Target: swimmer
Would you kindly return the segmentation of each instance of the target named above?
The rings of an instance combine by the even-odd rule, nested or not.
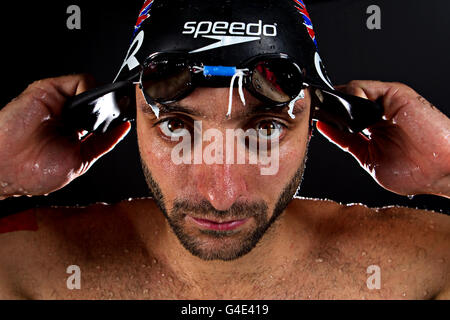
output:
[[[136,126],[141,162],[152,198],[131,200],[109,205],[97,204],[81,208],[35,208],[0,219],[0,299],[450,299],[450,216],[436,212],[399,207],[370,208],[362,204],[344,205],[332,201],[294,197],[301,183],[316,109],[327,110],[327,101],[340,110],[353,111],[352,96],[382,104],[384,116],[368,127],[370,136],[335,128],[332,118],[325,116],[315,124],[320,133],[355,157],[357,163],[385,189],[401,195],[427,194],[450,198],[450,120],[416,91],[401,83],[356,80],[333,88],[322,63],[306,9],[301,0],[200,1],[156,0],[146,1],[134,32],[132,44],[115,82],[132,79],[135,100]],[[112,150],[130,130],[131,124],[126,121],[100,132],[81,137],[78,131],[70,136],[61,134],[61,115],[68,99],[91,89],[91,79],[84,75],[72,75],[36,81],[0,111],[0,198],[49,194],[64,187],[83,174],[101,157]],[[212,129],[226,137],[226,130],[253,129],[257,134],[251,137],[278,146],[278,170],[273,175],[261,175],[262,164],[206,163],[175,164],[171,155],[181,133],[195,132],[194,121],[201,121],[203,130]],[[81,269],[81,289],[68,290],[66,269],[73,264]],[[380,281],[369,282],[371,266],[380,273]],[[213,69],[211,77],[205,76],[205,67],[232,67],[236,69]],[[247,158],[252,150],[243,149]]]

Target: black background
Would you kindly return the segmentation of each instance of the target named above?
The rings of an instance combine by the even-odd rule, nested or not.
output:
[[[368,79],[403,82],[411,86],[449,116],[450,108],[446,99],[450,90],[448,79],[450,68],[449,54],[450,26],[450,2],[434,0],[425,2],[416,0],[364,1],[338,0],[331,1],[305,0],[317,34],[320,52],[332,81],[336,84],[345,83],[353,79]],[[111,82],[122,63],[128,47],[136,18],[143,1],[139,0],[115,2],[103,1],[50,1],[29,2],[15,1],[2,8],[0,22],[2,75],[0,97],[0,106],[4,106],[35,80],[67,74],[84,72],[92,74],[100,84]],[[401,205],[439,211],[449,214],[450,201],[436,196],[417,196],[411,199],[388,192],[379,186],[363,171],[352,157],[331,144],[316,131],[311,143],[304,181],[298,195],[307,197],[331,199],[343,203],[363,203],[370,206]],[[140,167],[134,126],[127,138],[110,153],[98,161],[86,174],[63,189],[45,197],[7,199],[0,202],[0,216],[35,206],[88,204],[96,202],[116,202],[124,199],[149,195]],[[370,30],[365,26],[369,15],[365,12],[371,3],[381,6],[382,30]],[[73,3],[81,7],[81,30],[67,30],[67,7]]]

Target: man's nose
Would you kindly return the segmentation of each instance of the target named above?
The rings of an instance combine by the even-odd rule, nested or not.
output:
[[[242,174],[235,164],[200,164],[198,165],[194,165],[194,175],[197,189],[201,196],[208,200],[214,208],[221,211],[228,210],[238,198],[245,195],[247,191],[247,186]]]

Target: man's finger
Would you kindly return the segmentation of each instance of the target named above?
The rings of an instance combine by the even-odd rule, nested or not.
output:
[[[71,97],[72,96],[77,95],[94,87],[95,85],[95,80],[91,75],[87,74],[76,74],[74,75],[69,75],[41,80],[43,82],[48,82],[52,85],[56,87],[60,93],[67,97]]]
[[[402,107],[408,104],[411,100],[416,98],[418,94],[411,88],[403,84],[394,82],[387,82],[364,80],[353,80],[347,84],[338,86],[335,88],[345,93],[368,99],[372,101],[380,101],[384,108],[386,119],[391,119],[398,111]]]
[[[323,122],[317,121],[316,126],[319,132],[323,135],[331,142],[335,144],[342,149],[347,152],[351,153],[360,163],[360,164],[364,164],[367,157],[368,147],[369,140],[364,135],[360,134],[353,134],[336,129],[328,125]]]
[[[27,99],[29,103],[22,103],[20,106],[26,110],[38,106],[44,107],[54,115],[59,115],[65,102],[66,102],[68,98],[81,93],[95,86],[95,82],[93,77],[86,74],[77,74],[53,78],[49,78],[36,81],[31,84],[15,99],[11,102]]]
[[[105,133],[101,134],[92,134],[85,139],[82,143],[81,148],[81,155],[83,162],[93,163],[96,160],[105,154],[113,149],[128,133],[131,127],[131,122],[124,122],[116,127],[112,128]]]

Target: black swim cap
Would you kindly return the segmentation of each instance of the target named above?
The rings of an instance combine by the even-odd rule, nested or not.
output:
[[[151,54],[173,52],[192,55],[192,60],[200,61],[203,65],[237,67],[256,56],[273,54],[281,56],[288,56],[303,70],[303,84],[312,88],[312,118],[325,122],[339,129],[351,132],[358,132],[374,124],[382,119],[383,107],[379,104],[366,99],[345,94],[335,90],[327,75],[319,53],[316,37],[311,20],[303,0],[146,0],[140,12],[128,52],[114,82],[121,80],[134,81],[145,61]],[[215,80],[204,85],[219,87],[233,86],[233,79],[231,84]],[[295,103],[295,99],[290,102],[290,108]]]
[[[105,131],[111,123],[135,118],[135,94],[134,85],[138,83],[143,87],[142,78],[137,82],[138,76],[142,77],[145,63],[148,57],[156,53],[180,53],[205,66],[226,70],[235,72],[230,83],[221,81],[215,78],[211,81],[206,81],[201,85],[232,88],[236,75],[242,80],[244,75],[238,67],[259,56],[267,57],[268,55],[290,57],[302,71],[302,78],[298,88],[311,86],[311,118],[322,121],[339,129],[351,132],[358,132],[382,120],[383,109],[381,105],[366,99],[345,94],[334,89],[327,75],[318,51],[317,42],[313,26],[303,0],[146,0],[140,12],[126,57],[113,83],[79,95],[65,110],[67,122],[75,128],[93,131],[99,128]],[[296,100],[302,96],[303,90],[288,103],[291,111]],[[147,101],[157,116],[159,108],[151,101]],[[245,104],[243,93],[239,90],[242,102]],[[232,104],[230,99],[228,115]],[[240,90],[243,82],[239,81]]]
[[[235,66],[250,58],[261,54],[282,53],[291,56],[304,71],[305,82],[327,88],[333,89],[318,52],[317,41],[311,20],[302,0],[146,0],[140,12],[128,53],[116,79],[124,79],[150,55],[157,52],[182,52],[189,53],[205,64],[229,66]]]

